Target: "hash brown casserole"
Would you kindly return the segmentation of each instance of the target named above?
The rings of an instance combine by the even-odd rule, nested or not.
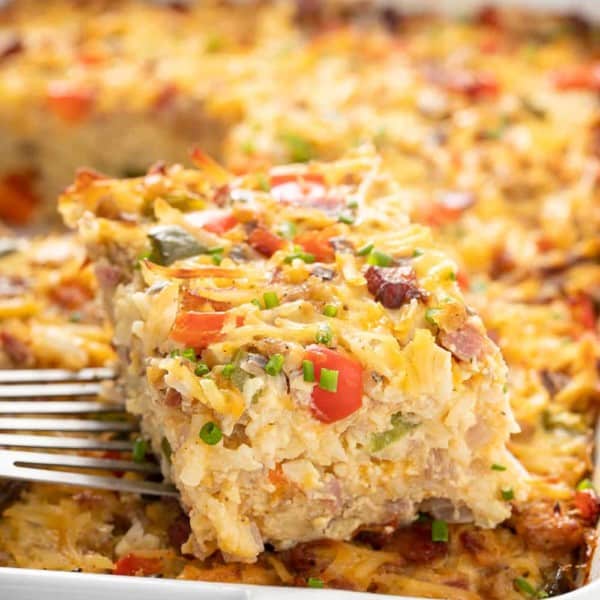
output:
[[[174,504],[109,493],[33,485],[7,508],[0,523],[0,560],[9,565],[270,584],[313,585],[442,598],[517,598],[559,594],[583,583],[589,551],[594,547],[598,506],[591,482],[593,433],[598,397],[599,201],[598,180],[598,33],[592,26],[574,19],[487,10],[474,20],[455,22],[383,12],[381,23],[323,14],[306,3],[295,18],[288,9],[266,10],[270,25],[261,41],[229,56],[228,44],[209,43],[220,59],[218,93],[211,96],[225,124],[216,149],[209,141],[202,144],[236,172],[269,170],[272,163],[338,157],[354,146],[373,139],[386,167],[401,186],[413,221],[428,224],[459,266],[457,278],[469,304],[477,309],[509,365],[509,399],[522,430],[508,444],[530,475],[528,499],[514,503],[512,518],[492,530],[465,524],[448,524],[448,541],[432,541],[432,521],[424,516],[408,527],[360,533],[352,543],[316,540],[279,553],[267,548],[255,564],[224,563],[218,554],[202,562],[178,552],[189,533],[189,525]],[[6,168],[1,190],[7,219],[15,208],[34,205],[37,191],[51,197],[70,177],[61,157],[48,151],[33,170],[26,152]],[[29,38],[43,40],[49,61],[74,54],[77,46],[57,43],[68,38],[52,33],[87,17],[89,5],[68,12],[57,2],[53,21],[28,30],[25,10],[0,68],[4,80],[14,81],[16,66],[38,61]],[[132,41],[131,14],[108,3],[94,5],[113,27],[102,42],[107,50]],[[115,144],[78,145],[80,161],[122,176],[132,165],[110,163]],[[77,79],[62,61],[43,69],[63,80]],[[69,135],[86,136],[87,119],[69,123]],[[167,143],[160,155],[171,161],[181,160],[188,137],[172,156]],[[12,144],[33,140],[17,131],[3,137]],[[57,183],[36,189],[38,171]],[[133,64],[144,53],[138,47],[122,60]],[[38,81],[37,70],[21,69],[19,77]],[[145,151],[150,146],[144,136],[128,136]],[[25,250],[9,260],[28,264],[32,261]],[[191,13],[180,11],[168,18],[185,23]],[[197,54],[179,59],[187,65],[202,62]],[[16,8],[2,16],[11,28]],[[234,55],[236,67],[230,71],[221,67]],[[217,79],[206,76],[200,84],[207,89]],[[65,136],[66,125],[52,136],[59,140]],[[176,50],[163,49],[167,60]]]

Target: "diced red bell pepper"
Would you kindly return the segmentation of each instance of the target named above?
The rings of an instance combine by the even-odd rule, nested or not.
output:
[[[271,257],[276,251],[281,249],[285,244],[282,238],[268,230],[262,227],[256,227],[251,233],[248,238],[248,243],[254,250],[267,257]]]
[[[173,326],[171,330],[170,337],[173,341],[183,344],[188,347],[197,348],[203,348],[210,344],[219,340],[221,336],[221,331],[227,317],[227,312],[218,311],[210,312],[183,311],[178,313]],[[242,324],[241,316],[237,321],[238,326]]]
[[[317,262],[332,262],[335,257],[334,249],[329,240],[328,233],[321,231],[308,231],[299,234],[294,238],[294,242],[299,245],[308,253],[313,254]]]
[[[363,369],[360,363],[354,359],[338,351],[317,345],[312,345],[307,348],[305,359],[314,363],[315,385],[312,392],[312,408],[313,414],[317,419],[326,423],[331,423],[347,417],[356,411],[362,406],[363,385]],[[338,383],[336,392],[328,391],[320,388],[319,383],[322,368],[338,371]]]
[[[554,73],[552,77],[554,85],[557,89],[562,91],[579,90],[600,91],[600,62],[583,65],[574,65],[558,71]]]
[[[61,119],[67,122],[74,123],[81,121],[88,117],[93,107],[95,100],[95,95],[93,91],[85,87],[68,82],[59,81],[55,81],[48,84],[47,97],[47,102],[50,109],[53,113]]]
[[[118,575],[155,575],[161,573],[162,569],[162,562],[160,558],[156,557],[143,557],[131,553],[122,557],[117,561],[113,570],[113,574]]]

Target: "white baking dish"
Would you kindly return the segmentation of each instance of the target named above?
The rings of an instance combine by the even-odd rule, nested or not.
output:
[[[375,594],[330,590],[321,590],[204,582],[89,574],[0,567],[0,600],[40,600],[40,596],[50,600],[151,600],[267,600],[307,600],[321,597],[325,600],[372,600]],[[593,20],[600,21],[600,0],[374,0],[378,5],[393,6],[402,11],[429,12],[452,15],[466,15],[484,6],[495,5],[523,7],[528,9],[558,12],[576,13]],[[600,600],[600,553],[596,552],[592,559],[589,583],[582,588],[561,596],[561,600]],[[596,441],[596,465],[600,464],[600,440]],[[595,483],[600,485],[600,469],[596,469]],[[403,596],[394,596],[402,600],[419,600]]]

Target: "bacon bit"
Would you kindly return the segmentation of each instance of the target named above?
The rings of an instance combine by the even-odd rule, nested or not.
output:
[[[502,22],[501,16],[499,11],[497,7],[493,6],[484,6],[477,14],[476,20],[479,24],[484,25],[491,27],[497,27],[501,26]]]
[[[101,457],[106,459],[115,460],[122,460],[122,455],[120,451],[113,450],[109,450],[101,453]],[[120,478],[124,476],[124,471],[112,471],[112,474],[116,477]]]
[[[436,559],[444,557],[448,551],[448,542],[433,542],[431,538],[431,523],[427,522],[418,522],[410,525],[410,526],[397,529],[392,535],[389,542],[383,547],[388,551],[396,551],[405,559],[411,562],[422,563],[430,563]]]
[[[278,463],[275,469],[270,469],[268,475],[269,480],[273,485],[278,486],[282,486],[286,484],[287,480],[284,474],[280,463]]]
[[[539,500],[517,508],[513,508],[513,515],[511,521],[520,537],[531,548],[547,552],[552,551],[571,551],[581,546],[584,542],[584,528],[581,522],[576,518],[563,514],[560,504],[550,500]]]
[[[327,230],[321,231],[309,231],[299,234],[294,238],[294,242],[302,247],[306,252],[314,255],[317,262],[332,262],[335,258],[335,254],[334,249],[330,241]]]
[[[176,268],[166,267],[153,263],[145,258],[142,262],[146,268],[153,272],[161,274],[168,278],[182,279],[207,278],[219,278],[234,279],[240,277],[245,277],[247,274],[244,269],[232,267],[201,266],[187,269],[183,268]]]
[[[438,335],[438,341],[440,345],[448,350],[457,358],[464,361],[469,361],[475,358],[481,358],[484,353],[486,342],[485,336],[472,324],[468,324],[458,329],[449,332],[441,330]]]
[[[585,65],[574,65],[558,71],[552,74],[552,81],[554,85],[558,90],[565,91],[579,90],[600,91],[600,61]]]
[[[581,517],[588,525],[593,526],[595,525],[600,515],[600,502],[593,490],[576,491],[573,502]]]
[[[93,90],[65,81],[53,81],[48,84],[47,95],[47,103],[50,110],[58,117],[68,123],[74,123],[82,121],[89,116],[95,102],[95,94]]]
[[[257,227],[250,234],[247,241],[252,248],[263,255],[270,258],[276,251],[282,249],[285,243],[282,238],[268,230],[262,227]]]
[[[0,220],[3,220],[12,225],[23,225],[30,221],[33,215],[35,207],[39,204],[40,200],[34,189],[33,181],[34,177],[32,172],[24,171],[19,172],[11,172],[4,175],[0,180]]]
[[[0,63],[9,58],[18,54],[22,52],[25,48],[22,38],[16,34],[12,34],[0,44]]]
[[[467,531],[462,531],[459,537],[462,544],[465,549],[470,553],[474,555],[478,555],[485,550],[485,545],[480,535],[479,535],[474,531]]]
[[[281,558],[285,565],[291,570],[296,573],[303,574],[314,572],[322,573],[333,560],[333,556],[329,556],[329,553],[319,552],[320,549],[327,549],[332,547],[334,543],[327,540],[319,540],[315,541],[298,544],[289,550],[285,550],[280,553]]]
[[[230,186],[227,184],[220,186],[216,189],[213,199],[213,202],[220,207],[224,207],[229,199],[230,195]]]
[[[505,248],[497,248],[493,255],[490,270],[490,275],[493,279],[497,279],[513,270],[516,266],[516,262],[510,252]]]
[[[87,288],[79,282],[75,281],[65,281],[60,283],[57,287],[53,288],[50,293],[52,300],[63,308],[70,310],[78,309],[85,303],[93,298],[93,293]]]
[[[543,253],[554,249],[555,245],[553,241],[545,237],[541,237],[537,239],[536,244],[538,250]]]
[[[88,167],[87,167],[77,169],[74,182],[67,189],[68,192],[80,192],[85,190],[91,186],[96,181],[108,179],[108,176]]]
[[[482,72],[477,73],[466,71],[458,71],[449,75],[445,80],[445,87],[448,91],[465,95],[473,100],[478,100],[497,96],[500,91],[500,85],[494,74]]]
[[[153,102],[152,105],[153,108],[158,111],[165,110],[173,105],[179,93],[179,89],[175,84],[171,83],[166,83],[158,93]]]
[[[122,557],[117,561],[113,570],[113,574],[118,575],[126,575],[130,576],[137,575],[143,575],[141,576],[159,574],[162,570],[162,561],[160,558],[152,557],[142,557],[131,553]]]
[[[424,292],[417,287],[416,274],[411,266],[406,265],[395,267],[386,267],[370,266],[365,273],[368,290],[374,297],[376,301],[381,302],[385,308],[395,309],[409,302],[414,298],[422,300],[425,296]]]
[[[13,335],[5,331],[0,331],[0,345],[11,361],[17,366],[27,366],[33,364],[33,355],[29,347],[24,342]]]
[[[169,525],[167,530],[168,538],[172,546],[179,550],[180,550],[182,545],[187,541],[191,533],[191,528],[188,516],[181,514]]]
[[[200,149],[196,148],[191,151],[191,160],[197,167],[205,172],[208,176],[213,178],[216,183],[222,185],[228,183],[231,178],[230,173],[209,156],[203,153]]]
[[[570,297],[568,301],[570,306],[573,318],[583,329],[587,330],[594,331],[596,327],[596,317],[594,304],[590,296],[582,292],[580,292],[574,296]]]
[[[165,394],[163,402],[166,406],[178,408],[181,406],[182,400],[182,394],[173,388],[169,388]]]

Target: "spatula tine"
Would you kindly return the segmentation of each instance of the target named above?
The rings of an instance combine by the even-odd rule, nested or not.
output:
[[[102,389],[102,383],[35,383],[29,384],[14,384],[0,385],[0,398],[22,398],[45,397],[74,396],[92,396],[100,393]]]
[[[122,432],[133,431],[137,429],[137,424],[127,421],[102,421],[87,419],[64,419],[42,418],[0,418],[0,431],[61,431],[98,432],[105,431]]]
[[[106,403],[95,401],[81,401],[75,400],[73,401],[0,401],[0,414],[75,414],[111,412],[124,412],[124,405]]]
[[[115,370],[110,368],[100,367],[98,368],[87,368],[77,371],[73,371],[62,369],[10,369],[0,370],[0,383],[46,383],[68,381],[98,381],[115,378],[116,374]]]
[[[133,446],[132,442],[128,440],[102,440],[94,437],[88,438],[71,437],[18,434],[4,434],[0,433],[0,447],[14,447],[33,448],[38,449],[42,448],[72,450],[96,450],[131,451]]]

